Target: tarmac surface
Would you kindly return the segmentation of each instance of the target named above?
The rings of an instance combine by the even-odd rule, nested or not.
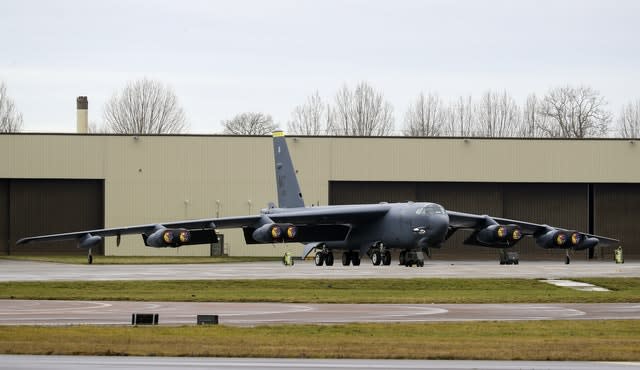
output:
[[[506,370],[526,369],[571,370],[622,370],[640,368],[640,363],[628,362],[587,362],[565,361],[479,361],[469,360],[465,361],[457,360],[368,360],[332,359],[295,359],[225,358],[153,357],[117,357],[95,356],[36,356],[0,355],[0,369],[63,370],[106,369],[231,369],[239,370],[260,369],[287,369],[291,370],[330,369],[368,370],[373,369],[436,369],[451,370],[470,369],[491,370],[495,369]]]
[[[0,300],[0,325],[61,325],[82,324],[105,325],[130,325],[132,313],[158,313],[160,324],[181,325],[196,324],[196,315],[218,315],[220,324],[244,326],[271,324],[318,324],[372,322],[432,322],[455,321],[488,321],[551,320],[640,319],[640,304],[624,303],[589,304],[388,304],[302,304],[280,303],[228,303],[206,302],[141,302],[119,301],[69,301],[47,300]]]
[[[425,261],[425,267],[406,267],[397,265],[385,266],[373,266],[366,257],[358,267],[337,265],[317,267],[312,261],[296,261],[295,266],[284,266],[278,262],[166,265],[80,265],[6,260],[0,259],[0,281],[27,281],[78,280],[82,281],[95,280],[184,280],[217,279],[322,279],[369,278],[514,278],[537,279],[568,279],[582,277],[640,277],[640,262],[628,262],[624,264],[598,261],[576,261],[566,266],[562,261],[523,261],[518,265],[500,265],[495,261]]]

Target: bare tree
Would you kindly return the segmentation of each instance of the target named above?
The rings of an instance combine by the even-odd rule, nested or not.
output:
[[[473,125],[476,120],[472,98],[470,95],[466,97],[459,97],[457,101],[451,103],[446,107],[444,120],[445,124],[444,129],[444,135],[466,137],[473,135]]]
[[[611,120],[611,113],[605,110],[606,103],[603,97],[596,91],[589,87],[574,87],[568,86],[550,90],[543,100],[539,112],[546,120],[538,126],[544,136],[557,137],[578,138],[602,136],[607,134]]]
[[[339,135],[362,136],[382,136],[390,134],[393,130],[394,124],[393,109],[390,103],[384,100],[383,94],[377,92],[369,85],[365,82],[360,82],[352,92],[346,85],[337,92],[335,99],[335,108],[333,111],[333,123],[331,127],[332,132]]]
[[[0,82],[0,133],[18,132],[22,130],[23,122],[22,114],[16,110],[14,101],[6,94],[6,86],[4,82]]]
[[[547,117],[540,114],[541,106],[541,102],[535,94],[530,94],[527,98],[523,111],[523,119],[517,134],[522,137],[537,137],[541,136],[539,126],[547,126],[546,121]]]
[[[237,115],[233,118],[222,122],[225,134],[240,135],[265,135],[269,134],[275,130],[275,126],[272,117],[258,112],[246,112]]]
[[[437,94],[429,93],[426,97],[422,92],[417,99],[408,109],[405,115],[404,135],[409,136],[439,136],[442,134],[445,117],[444,107]]]
[[[183,133],[187,127],[185,115],[173,90],[169,87],[157,81],[143,79],[128,83],[122,92],[114,94],[106,104],[104,110],[104,118],[105,130],[116,133],[131,134],[168,134]]]
[[[326,134],[330,129],[332,121],[332,111],[328,105],[323,102],[318,92],[317,91],[308,98],[306,103],[295,108],[292,114],[292,119],[288,124],[288,130],[290,134],[309,135],[319,135]]]
[[[620,136],[626,138],[640,138],[640,98],[634,102],[630,102],[622,107],[621,113],[618,119],[618,128]]]
[[[520,110],[515,101],[506,91],[500,94],[489,90],[483,94],[480,102],[476,105],[477,119],[475,131],[477,135],[488,137],[506,137],[516,135],[520,121]]]

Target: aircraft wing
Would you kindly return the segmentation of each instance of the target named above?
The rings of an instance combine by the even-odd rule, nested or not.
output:
[[[558,230],[563,231],[568,231],[562,228],[522,221],[496,217],[451,211],[447,211],[449,218],[450,231],[448,237],[457,230],[462,229],[478,231],[482,230],[493,224],[492,220],[499,225],[514,225],[518,226],[522,234],[532,236],[536,239],[550,232]],[[608,247],[619,245],[619,240],[581,232],[586,238],[598,238],[598,245]]]
[[[205,219],[178,221],[114,228],[89,230],[31,237],[19,239],[16,244],[24,244],[32,242],[60,241],[71,240],[81,240],[87,237],[105,237],[136,234],[144,234],[149,235],[161,228],[172,229],[203,230],[213,230],[219,228],[229,228],[240,227],[252,224],[260,220],[260,216],[255,215],[253,216],[231,217],[213,219]]]
[[[215,229],[242,228],[251,233],[259,227],[273,223],[299,225],[305,236],[305,239],[290,241],[306,241],[310,238],[314,239],[323,236],[343,240],[351,225],[372,220],[385,214],[390,207],[385,204],[373,205],[325,207],[315,207],[291,209],[281,209],[262,215],[216,218],[165,222],[115,228],[88,230],[23,238],[17,241],[17,244],[26,244],[32,242],[63,241],[74,240],[78,241],[80,247],[88,248],[96,244],[105,237],[138,234],[142,235],[146,245],[159,247],[211,243],[216,242]],[[181,237],[180,232],[189,231],[189,241],[177,241]],[[174,234],[167,237],[171,242],[164,241],[159,238],[166,230]],[[157,231],[159,235],[154,236]]]

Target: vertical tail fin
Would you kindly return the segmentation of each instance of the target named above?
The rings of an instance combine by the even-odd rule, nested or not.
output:
[[[278,208],[289,208],[304,207],[304,202],[290,155],[288,149],[284,133],[283,131],[274,131],[273,135],[274,155],[276,182],[278,197]]]

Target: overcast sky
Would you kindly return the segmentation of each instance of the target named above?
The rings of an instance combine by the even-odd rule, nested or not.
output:
[[[315,91],[331,103],[339,87],[365,81],[384,94],[394,107],[397,131],[401,128],[405,110],[420,92],[437,92],[445,101],[469,94],[477,96],[488,89],[508,91],[522,104],[529,93],[544,94],[551,87],[586,84],[603,93],[615,115],[623,104],[640,98],[640,1],[531,0],[493,1],[390,1],[356,0],[156,1],[1,0],[0,5],[0,79],[7,84],[8,92],[23,115],[26,132],[73,132],[76,126],[75,101],[78,95],[89,96],[89,122],[101,123],[104,102],[129,81],[146,77],[166,83],[174,89],[188,117],[191,133],[221,133],[221,121],[248,110],[271,114],[278,125],[284,129],[293,109]]]

